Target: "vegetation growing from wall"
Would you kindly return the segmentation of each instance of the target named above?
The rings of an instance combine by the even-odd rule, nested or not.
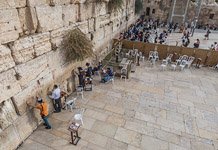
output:
[[[63,42],[62,43],[62,47],[64,51],[66,62],[69,62],[74,60],[79,61],[81,61],[88,57],[93,56],[93,45],[92,43],[81,30],[77,28],[77,29],[72,30],[68,32],[64,38]]]
[[[138,14],[142,11],[143,7],[143,5],[142,0],[136,0],[135,3],[135,13]]]

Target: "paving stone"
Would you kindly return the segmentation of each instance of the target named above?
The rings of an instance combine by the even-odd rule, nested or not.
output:
[[[186,150],[186,148],[182,147],[181,146],[170,143],[169,144],[169,150]]]
[[[161,140],[169,142],[176,144],[179,144],[180,142],[180,136],[172,133],[157,129],[155,129],[154,132],[154,137],[155,137]]]
[[[144,135],[142,136],[141,149],[146,150],[168,150],[168,143],[164,141],[148,136],[144,136]]]
[[[108,141],[106,147],[107,150],[127,150],[128,144],[123,142],[118,141],[113,139],[108,139]]]
[[[210,150],[215,150],[214,146],[207,144],[206,144],[199,142],[191,142],[191,148],[195,150],[207,150],[205,149]]]
[[[114,138],[119,141],[124,142],[128,144],[130,144],[137,147],[140,146],[141,140],[141,135],[139,133],[129,130],[122,128],[119,127],[116,133]]]
[[[87,109],[84,114],[84,116],[90,117],[97,120],[105,121],[107,119],[108,115],[107,114],[96,111],[95,110]]]
[[[81,135],[81,138],[89,142],[99,146],[101,147],[105,147],[107,143],[108,138],[99,134],[97,134],[93,132],[86,130],[84,130]]]
[[[124,114],[124,110],[125,111],[123,107],[121,107],[110,105],[106,105],[105,108],[105,110],[113,112],[119,114]]]
[[[92,127],[91,131],[93,131],[93,132],[101,134],[105,136],[113,138],[116,132],[117,128],[118,127],[112,124],[109,124],[105,122],[100,121],[96,121]]]
[[[106,122],[113,124],[117,126],[124,126],[125,122],[125,120],[121,115],[115,114],[110,115],[107,119]]]

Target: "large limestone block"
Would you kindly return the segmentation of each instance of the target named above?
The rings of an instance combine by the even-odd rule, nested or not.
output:
[[[15,63],[19,64],[22,63],[26,62],[34,58],[35,57],[33,46],[33,39],[30,37],[24,37],[26,38],[22,38],[14,42],[15,43],[11,46],[12,54],[12,55],[15,61]]]
[[[103,3],[99,4],[94,4],[95,8],[94,6],[95,13],[95,17],[103,15],[106,15],[107,13],[107,3]]]
[[[25,7],[26,5],[26,1],[28,0],[14,0],[15,2],[16,9],[17,8]]]
[[[65,5],[70,4],[71,0],[50,0],[53,1],[54,4],[57,5],[55,4],[61,5]]]
[[[19,117],[18,121],[15,122],[15,126],[18,131],[19,134],[22,140],[25,140],[33,131],[34,130],[36,129],[38,120],[36,116],[32,115],[34,114],[32,113],[28,111],[28,112],[24,114],[20,117]]]
[[[49,4],[49,1],[47,0],[27,0],[27,6],[35,7],[36,6],[44,5]]]
[[[15,63],[11,55],[11,53],[10,49],[5,46],[1,45],[0,46],[0,72],[6,71],[7,70],[15,66]]]
[[[98,28],[100,28],[107,24],[109,24],[111,22],[110,17],[110,15],[105,15],[97,17],[96,16],[95,29],[98,30]]]
[[[15,8],[15,4],[14,0],[1,0],[0,3],[0,9],[6,9],[11,8]]]
[[[15,40],[19,37],[19,33],[23,32],[22,31],[19,19],[17,10],[15,9],[0,9],[0,44],[10,42]]]
[[[105,37],[111,36],[111,34],[113,31],[113,24],[111,22],[108,26],[107,24],[104,28],[105,30]]]
[[[0,93],[3,93],[1,94],[0,95],[0,103],[3,102],[3,101],[8,99],[19,92],[20,90],[21,92],[21,88],[17,80],[16,79],[15,74],[16,74],[14,70],[12,69],[9,70],[2,73],[0,73]]]
[[[99,42],[104,39],[105,35],[105,31],[103,26],[102,28],[100,28],[95,32],[94,36],[94,40],[95,42]]]
[[[81,31],[85,34],[87,34],[89,32],[88,29],[88,21],[83,21],[85,22],[79,23],[79,26],[78,26]]]
[[[73,30],[76,26],[76,24],[73,24],[67,27],[65,27],[55,30],[54,29],[51,33],[51,41],[52,45],[58,48],[61,47],[62,41],[63,41],[63,37],[69,32],[67,31]]]
[[[27,87],[20,92],[12,98],[14,98],[14,105],[16,106],[17,110],[20,115],[24,114],[28,109],[29,108],[26,103],[28,101],[34,101],[34,97],[38,95],[39,96],[40,96],[44,99],[46,98],[48,91],[49,88],[50,90],[53,83],[54,83],[53,78],[53,77],[52,73],[47,70],[45,70],[45,71],[38,75],[36,79],[30,82]]]
[[[5,129],[14,122],[17,118],[18,117],[15,110],[13,105],[11,101],[12,100],[7,100],[3,102],[0,105],[0,130],[4,130]]]
[[[37,30],[39,31],[37,32],[42,32],[49,31],[63,27],[62,12],[62,7],[60,6],[51,7],[49,6],[37,6],[36,9],[37,14],[38,18],[39,26]]]
[[[36,77],[39,77],[42,72],[43,74],[43,71],[47,71],[48,69],[46,56],[45,55],[41,55],[43,56],[37,57],[37,58],[27,62],[28,63],[21,64],[16,66],[15,69],[17,73],[21,76],[21,80],[20,78],[19,82],[21,86],[21,87],[25,87],[33,80],[38,78]]]
[[[52,72],[60,70],[62,66],[63,66],[65,62],[64,59],[64,55],[62,51],[62,49],[57,49],[56,51],[52,51],[46,54],[47,59],[48,61],[48,65],[50,69]]]
[[[94,12],[93,11],[94,4],[92,3],[88,4],[87,5],[85,4],[81,4],[79,5],[80,9],[79,15],[80,13],[79,18],[80,16],[79,20],[81,21],[84,21],[88,19],[93,17]]]
[[[88,20],[88,28],[89,32],[93,32],[95,29],[95,20],[96,19],[92,18]]]
[[[70,5],[66,5],[62,6],[63,10],[63,16],[64,26],[69,26],[70,23],[76,23],[78,14],[78,5],[73,5],[74,4]]]
[[[23,32],[28,35],[28,34],[32,33],[36,33],[35,32],[37,28],[37,23],[38,25],[37,18],[35,8],[31,7],[26,7],[18,9],[18,13],[19,17]]]
[[[16,149],[18,145],[22,142],[20,138],[16,128],[12,125],[10,126],[3,131],[0,131],[0,149],[3,150],[11,150]]]
[[[35,55],[38,56],[50,51],[51,51],[51,46],[50,37],[50,33],[48,32],[40,34],[39,34],[32,36],[34,44]]]

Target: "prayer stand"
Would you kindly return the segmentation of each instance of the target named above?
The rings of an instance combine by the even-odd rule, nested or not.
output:
[[[72,139],[71,144],[76,145],[77,145],[77,144],[81,138],[81,137],[78,136],[78,132],[80,125],[74,122],[72,122],[68,129],[71,133],[71,141]]]

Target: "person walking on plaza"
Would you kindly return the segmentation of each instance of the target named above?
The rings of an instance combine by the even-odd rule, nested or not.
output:
[[[51,129],[51,125],[49,124],[48,117],[48,106],[46,102],[42,100],[42,98],[35,97],[37,98],[37,104],[35,106],[30,104],[31,103],[27,102],[27,105],[32,106],[32,107],[40,110],[40,114],[44,122],[44,124],[46,127],[46,129]]]
[[[208,29],[205,35],[205,40],[209,40],[209,34],[211,33],[210,29]]]
[[[53,90],[51,95],[48,96],[53,100],[53,103],[55,111],[54,113],[58,113],[61,112],[61,107],[62,109],[61,102],[61,92],[60,88],[56,85],[54,85]]]

